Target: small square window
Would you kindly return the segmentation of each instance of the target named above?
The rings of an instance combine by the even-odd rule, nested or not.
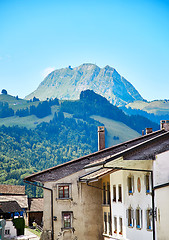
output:
[[[69,198],[69,186],[58,186],[59,196],[59,198]]]
[[[66,228],[72,228],[72,212],[62,212],[62,220],[64,230]]]
[[[5,229],[5,235],[10,235],[10,229]]]

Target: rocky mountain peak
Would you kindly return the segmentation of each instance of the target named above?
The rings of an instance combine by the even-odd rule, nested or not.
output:
[[[106,98],[112,103],[117,106],[122,106],[127,104],[136,100],[144,100],[139,93],[130,82],[129,82],[123,77],[113,68],[108,65],[106,65],[103,69],[94,64],[90,63],[86,63],[74,68],[70,66],[66,68],[58,69],[49,74],[34,92],[28,95],[25,99],[30,99],[34,97],[34,96],[42,100],[46,100],[46,98],[55,98],[73,100],[79,99],[81,91],[88,89],[92,90],[97,93]]]

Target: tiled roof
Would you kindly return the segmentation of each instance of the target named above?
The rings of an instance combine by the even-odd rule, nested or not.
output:
[[[29,205],[29,212],[43,212],[44,203],[44,199],[42,198],[30,198],[28,199]]]
[[[0,194],[10,194],[21,195],[25,195],[25,186],[17,185],[12,185],[0,184]]]
[[[17,212],[21,212],[22,210],[18,203],[15,201],[9,201],[1,202],[0,200],[0,213],[10,213],[8,212],[12,213]]]
[[[68,162],[58,165],[55,166],[34,174],[30,175],[24,179],[27,181],[36,181],[43,182],[41,176],[43,176],[54,171],[56,177],[56,169],[58,173],[62,171],[62,176],[59,176],[59,178],[62,178],[71,174],[73,174],[73,171],[76,172],[83,169],[85,165],[91,165],[99,163],[104,160],[108,158],[109,159],[117,154],[124,152],[127,150],[136,148],[141,144],[145,144],[148,140],[150,143],[154,139],[163,136],[164,133],[169,134],[169,132],[167,132],[163,129],[156,131],[148,134],[125,142],[96,152],[82,157],[77,159],[72,160]],[[69,166],[73,164],[77,164],[81,167],[70,172],[68,170]],[[54,180],[55,179],[49,177],[50,181]],[[45,177],[45,181],[48,181],[47,177]],[[88,162],[86,163],[84,165],[84,162]],[[62,170],[64,169],[64,173]]]

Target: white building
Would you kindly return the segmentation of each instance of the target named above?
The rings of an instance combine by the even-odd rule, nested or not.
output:
[[[70,213],[71,224],[71,229],[75,230],[76,238],[74,232],[70,232],[69,239],[89,240],[98,239],[94,236],[104,227],[101,239],[107,240],[110,239],[140,240],[144,239],[148,240],[153,239],[163,240],[168,239],[169,233],[168,223],[169,219],[169,204],[166,203],[169,195],[169,121],[161,121],[161,130],[152,133],[150,128],[146,135],[140,137],[97,152],[69,162],[26,177],[25,180],[31,182],[42,182],[47,189],[44,192],[44,199],[48,199],[44,204],[44,224],[46,232],[54,230],[53,239],[68,239],[63,237],[58,238],[58,233],[67,230],[63,225],[64,221],[64,209]],[[74,192],[70,198],[58,200],[57,196],[58,190],[69,185]],[[51,205],[53,202],[53,212],[55,219],[52,218]],[[52,199],[50,192],[56,197]],[[102,217],[102,223],[99,221]],[[76,198],[76,203],[73,202]],[[90,230],[90,235],[87,234]],[[56,186],[63,186],[59,188]],[[82,215],[84,213],[84,220]]]

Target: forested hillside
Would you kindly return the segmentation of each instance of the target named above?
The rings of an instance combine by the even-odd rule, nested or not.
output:
[[[95,115],[123,123],[140,133],[144,129],[147,127],[153,127],[153,130],[157,130],[160,126],[157,124],[152,122],[146,118],[139,116],[128,116],[121,110],[114,106],[106,99],[90,90],[85,90],[87,91],[81,92],[80,99],[75,101],[63,101],[59,102],[57,99],[38,102],[32,105],[32,103],[23,101],[24,108],[22,104],[16,106],[12,103],[2,103],[1,107],[6,106],[7,109],[12,108],[15,115],[17,113],[20,115],[14,117],[19,117],[23,122],[28,116],[24,113],[35,114],[37,119],[42,119],[42,122],[37,124],[35,128],[29,129],[25,127],[15,126],[0,126],[0,170],[1,174],[0,179],[0,183],[7,184],[23,184],[22,180],[25,176],[30,174],[82,156],[93,152],[97,151],[97,126],[103,125],[89,116]],[[26,184],[26,193],[30,196],[40,196],[42,191]],[[53,116],[49,122],[43,122],[43,116],[46,115]],[[55,113],[52,114],[51,107],[55,107],[56,104]],[[114,139],[119,139],[119,135],[115,134]],[[6,119],[12,118],[10,116],[5,118]],[[14,100],[10,97],[11,101]]]
[[[22,179],[27,175],[56,165],[84,155],[88,154],[97,150],[97,127],[98,123],[92,119],[90,123],[78,120],[78,122],[72,118],[65,119],[62,114],[62,120],[56,115],[51,123],[44,123],[40,125],[34,130],[30,130],[16,126],[12,127],[6,127],[4,126],[0,127],[0,170],[1,174],[0,181],[1,184],[23,184]],[[26,185],[26,189],[28,194],[32,196],[32,187]]]

